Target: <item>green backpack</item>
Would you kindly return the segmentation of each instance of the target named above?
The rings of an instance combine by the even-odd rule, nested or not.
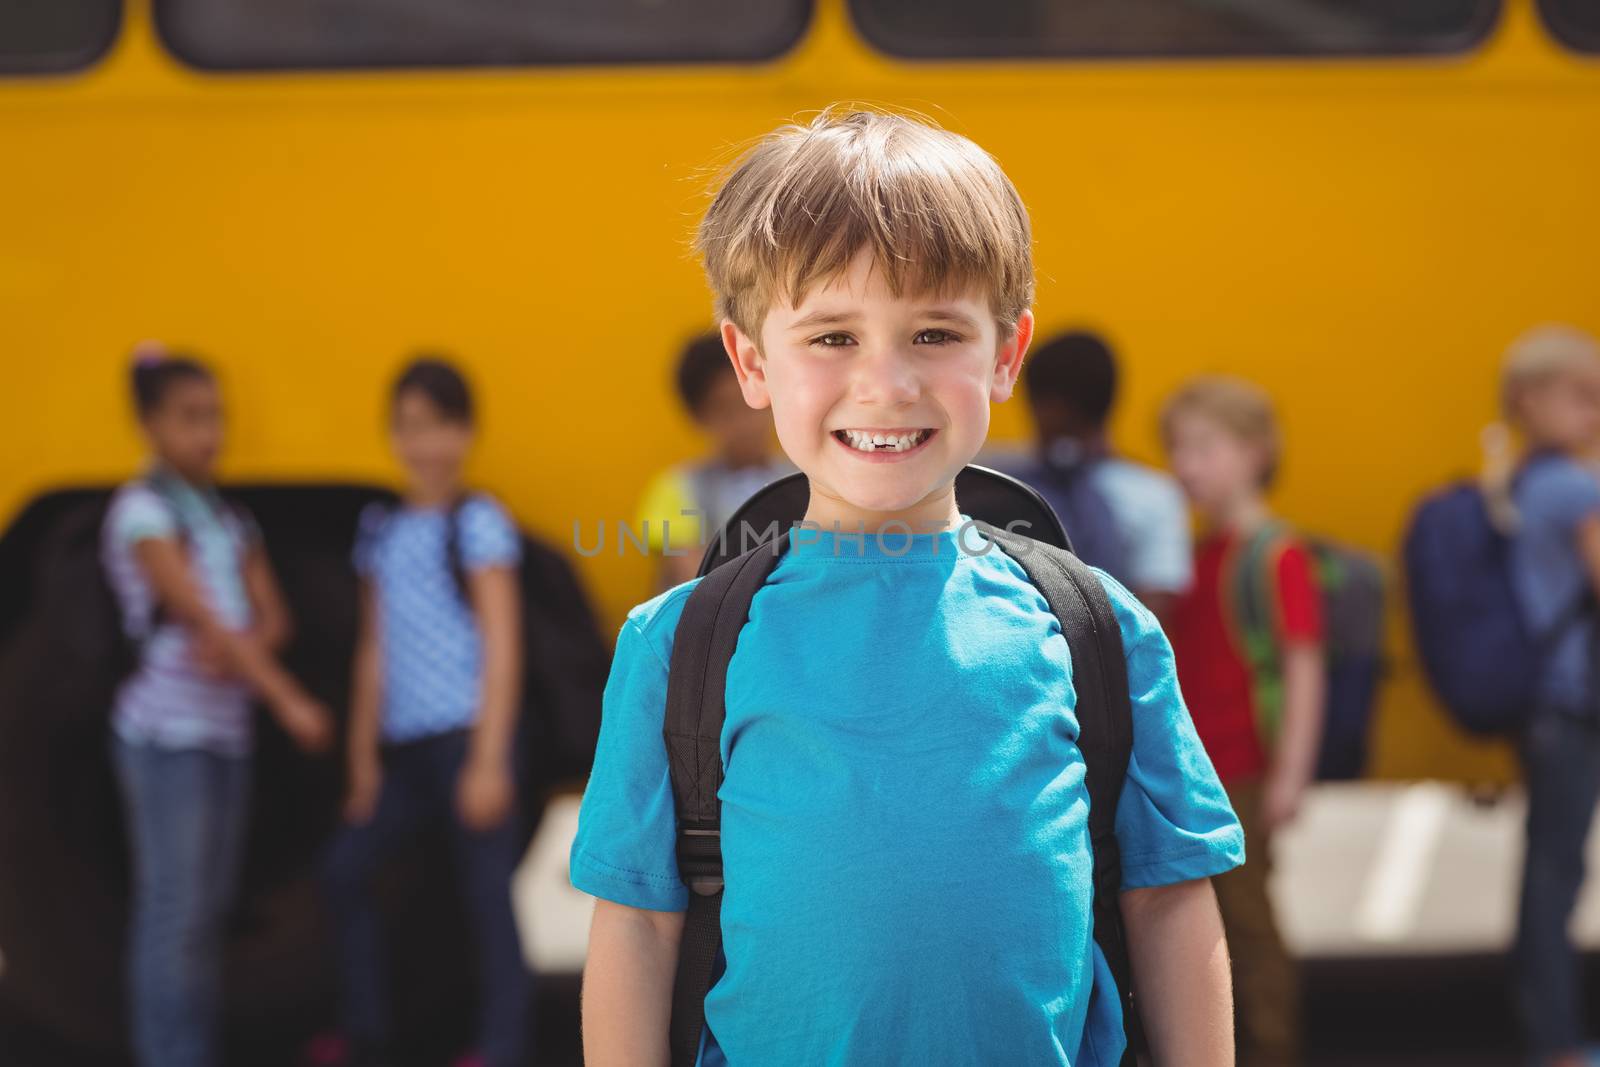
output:
[[[1298,540],[1309,553],[1324,618],[1327,680],[1323,734],[1316,773],[1319,780],[1348,780],[1363,777],[1367,764],[1372,715],[1378,683],[1385,670],[1383,655],[1385,576],[1381,562],[1373,554],[1320,538],[1299,539],[1287,524],[1275,521],[1264,526],[1237,548],[1224,566],[1224,589],[1228,589],[1228,612],[1237,646],[1250,670],[1261,738],[1269,748],[1275,744],[1282,726],[1284,695],[1279,639],[1277,573],[1283,552]]]

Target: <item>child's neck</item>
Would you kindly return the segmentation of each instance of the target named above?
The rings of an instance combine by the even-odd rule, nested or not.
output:
[[[1086,427],[1080,430],[1068,431],[1040,440],[1037,451],[1048,461],[1052,456],[1070,455],[1078,459],[1096,459],[1108,455],[1110,451],[1108,438],[1103,428]]]
[[[763,452],[759,453],[725,450],[718,453],[717,460],[726,468],[732,470],[739,470],[752,469],[765,466],[770,462],[770,453]]]
[[[409,507],[417,509],[429,509],[447,507],[455,503],[463,495],[459,481],[435,485],[427,485],[413,483],[407,487],[403,497],[405,504]]]
[[[884,532],[891,534],[904,533],[908,527],[911,534],[930,534],[958,529],[962,521],[952,485],[930,495],[910,508],[880,511],[860,508],[813,487],[803,522],[824,530],[863,531],[869,534]]]
[[[173,478],[198,489],[204,489],[213,484],[214,478],[210,471],[192,471],[186,470],[163,457],[156,455],[151,465],[151,473],[159,477]]]
[[[1264,498],[1258,493],[1252,492],[1243,495],[1207,513],[1208,524],[1218,532],[1245,536],[1253,533],[1272,518]]]
[[[1550,438],[1541,438],[1525,432],[1523,449],[1522,454],[1524,458],[1542,454],[1557,454],[1567,456],[1580,455],[1585,450],[1580,446],[1575,446],[1567,442]]]

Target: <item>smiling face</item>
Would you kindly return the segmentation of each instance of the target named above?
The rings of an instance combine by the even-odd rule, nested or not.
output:
[[[778,299],[763,318],[758,339],[749,337],[730,321],[722,329],[750,407],[771,407],[778,437],[787,456],[807,475],[812,493],[806,519],[826,527],[879,529],[893,520],[908,522],[914,532],[930,532],[938,524],[959,522],[953,487],[955,476],[977,453],[987,436],[990,404],[1010,397],[1032,329],[1031,315],[1024,311],[1012,333],[1002,334],[988,301],[977,286],[961,293],[895,295],[869,251],[862,250],[841,275],[807,292],[797,306]]]

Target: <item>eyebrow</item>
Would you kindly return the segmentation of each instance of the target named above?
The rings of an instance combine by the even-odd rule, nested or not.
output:
[[[951,308],[930,308],[918,311],[917,316],[937,322],[943,322],[963,327],[971,331],[977,331],[978,323],[967,314]]]
[[[821,327],[846,325],[855,321],[858,315],[852,311],[833,311],[825,309],[819,309],[808,314],[797,320],[788,328],[792,331],[803,332]]]
[[[795,321],[788,329],[795,332],[804,332],[823,327],[835,327],[849,325],[857,320],[858,314],[853,311],[835,311],[820,308]],[[917,310],[915,317],[937,322],[955,325],[975,332],[978,328],[977,322],[966,314],[952,308],[935,307]]]

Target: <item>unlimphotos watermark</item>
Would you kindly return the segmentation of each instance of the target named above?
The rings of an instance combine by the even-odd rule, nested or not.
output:
[[[921,523],[918,530],[905,520],[890,520],[870,530],[864,522],[848,528],[837,522],[827,526],[805,519],[793,521],[787,530],[775,519],[762,528],[742,519],[737,530],[721,527],[714,534],[720,556],[730,558],[764,546],[776,555],[780,551],[785,531],[792,546],[823,545],[825,536],[832,536],[826,547],[835,556],[851,555],[845,546],[852,546],[854,556],[866,556],[869,539],[881,555],[904,557],[920,545],[931,554],[949,553],[952,540],[957,553],[978,556],[986,555],[1001,541],[1009,554],[1026,554],[1032,545],[1028,532],[1033,523],[1016,519],[1001,527],[975,519],[967,519],[954,528],[954,538],[935,536],[951,529],[949,520]],[[614,532],[615,555],[622,556],[632,551],[642,555],[660,554],[675,557],[705,554],[712,540],[705,535],[704,512],[694,509],[680,511],[679,532],[690,526],[699,533],[686,541],[673,542],[673,519],[662,519],[653,528],[651,520],[640,520],[636,525],[624,521],[595,523],[592,540],[586,537],[583,520],[573,521],[573,550],[587,559],[606,553],[608,525]],[[652,529],[659,529],[659,537],[652,538]]]

